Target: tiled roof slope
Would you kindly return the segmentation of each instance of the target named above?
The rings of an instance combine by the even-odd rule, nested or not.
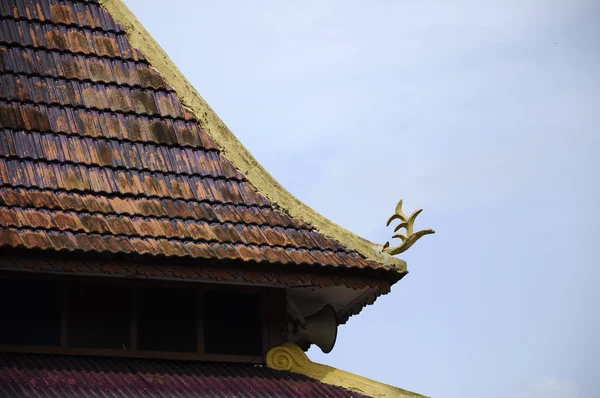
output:
[[[46,355],[16,354],[1,353],[0,358],[0,397],[112,397],[116,398],[155,397],[165,398],[172,397],[321,397],[335,397],[339,398],[367,396],[329,385],[297,374],[244,364],[235,364],[190,362],[82,357],[66,357]]]
[[[124,253],[298,264],[368,268],[394,268],[368,259],[317,232],[314,228],[275,209],[266,198],[252,189],[245,177],[220,153],[219,149],[156,71],[150,66],[142,53],[130,45],[122,29],[96,1],[40,0],[1,0],[0,5],[0,246],[58,250]]]

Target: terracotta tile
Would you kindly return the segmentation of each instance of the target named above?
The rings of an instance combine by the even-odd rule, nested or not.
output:
[[[321,250],[309,250],[309,252],[313,258],[314,258],[317,260],[317,264],[322,264],[320,265],[328,264],[327,259],[327,258],[323,253]]]
[[[188,252],[182,243],[183,242],[163,239],[159,239],[161,240],[157,240],[162,250],[161,254],[168,256],[175,256],[182,257],[188,255]]]
[[[165,236],[165,232],[162,228],[162,226],[157,220],[153,219],[134,217],[129,220],[137,234],[141,236],[149,236],[158,237]]]
[[[237,223],[242,222],[253,222],[251,217],[246,214],[247,208],[242,206],[238,207],[231,205],[225,205],[215,204],[211,206],[205,206],[213,211],[214,216],[210,219],[215,219],[221,222],[233,222]]]
[[[309,232],[305,230],[286,229],[286,233],[288,237],[293,243],[295,247],[314,248],[319,247],[317,243],[313,240]]]
[[[77,242],[82,250],[87,252],[91,252],[95,251],[100,252],[104,252],[108,251],[108,249],[104,242],[104,240],[101,235],[93,234],[78,234],[77,237]]]
[[[15,138],[10,131],[6,130],[7,131],[0,131],[0,154],[4,156],[17,156],[17,148],[15,144]]]
[[[220,241],[216,234],[215,231],[209,224],[201,222],[194,222],[186,220],[184,223],[188,231],[193,238],[197,240],[210,241]]]
[[[176,118],[180,118],[184,116],[181,107],[177,98],[174,94],[166,92],[154,92],[153,95],[155,103],[160,114],[164,116],[170,116]]]
[[[15,128],[17,129],[26,127],[25,123],[22,118],[20,110],[13,104],[7,103],[3,101],[0,101],[0,126],[3,127]]]
[[[184,221],[174,220],[160,220],[161,225],[164,232],[166,236],[171,237],[176,237],[184,239],[192,237],[190,233],[186,228]]]
[[[24,224],[27,225],[26,221],[19,210],[20,209],[0,208],[0,226],[7,227],[20,227]]]
[[[116,41],[120,57],[127,59],[131,59],[137,61],[144,59],[143,55],[139,52],[131,47],[129,43],[124,35],[113,35]]]
[[[97,82],[111,82],[115,81],[113,76],[113,72],[111,66],[111,61],[106,59],[98,58],[93,58],[91,57],[86,59],[84,58],[87,71],[87,78]],[[79,60],[79,57],[72,57],[76,60]],[[127,80],[123,83],[129,83]]]
[[[338,253],[337,255],[346,267],[357,267],[361,268],[365,265],[364,260],[363,260],[356,255],[352,254],[342,253]]]
[[[133,89],[130,94],[133,101],[135,107],[135,111],[140,114],[151,115],[156,115],[160,114],[159,110],[156,103],[152,92],[148,91],[144,91],[137,89]]]
[[[262,250],[263,254],[268,261],[274,263],[278,263],[285,264],[289,263],[293,261],[289,255],[287,254],[285,249],[281,248],[267,247],[263,247]]]
[[[183,242],[182,244],[190,255],[197,258],[216,258],[216,253],[212,250],[208,244],[200,242]]]
[[[108,252],[117,253],[127,253],[133,251],[133,246],[129,243],[128,238],[120,237],[116,237],[108,235],[102,237],[103,242],[106,247]]]
[[[324,260],[322,260],[322,265],[344,266],[344,264],[336,253],[329,251],[322,251],[320,252],[321,256]]]
[[[150,196],[155,196],[169,198],[171,197],[176,198],[186,198],[179,192],[173,191],[171,185],[178,181],[172,181],[175,179],[159,175],[147,173],[139,173],[143,177],[143,181],[144,191]]]
[[[247,244],[267,244],[267,239],[263,235],[258,227],[251,225],[228,225],[228,227],[235,230],[236,241]]]
[[[299,265],[306,264],[311,264],[317,261],[305,251],[307,250],[299,249],[301,250],[295,249],[288,249],[287,252],[288,256],[292,259],[293,262]]]
[[[40,103],[15,105],[0,101],[0,126],[10,130],[0,130],[0,155],[19,157],[23,161],[0,159],[0,178],[6,183],[33,189],[14,188],[10,191],[0,189],[0,204],[40,207],[36,209],[0,209],[0,221],[10,225],[32,228],[57,228],[66,232],[27,234],[27,246],[85,251],[132,252],[142,254],[226,259],[284,264],[290,263],[335,266],[378,267],[355,253],[345,253],[342,245],[317,233],[304,223],[274,209],[265,197],[255,192],[226,158],[220,155],[215,144],[154,69],[144,64],[143,55],[131,48],[124,35],[112,33],[122,29],[98,6],[80,2],[61,2],[42,9],[34,9],[23,18],[50,19],[63,24],[75,23],[84,28],[45,25],[34,22],[0,20],[0,32],[7,32],[6,40],[36,48],[0,47],[0,69],[34,76],[1,75],[0,97]],[[40,46],[64,50],[60,52],[47,50]]]
[[[241,187],[239,183],[219,180],[215,180],[208,178],[202,179],[202,181],[207,189],[210,198],[218,202],[225,203],[231,203],[236,204],[243,203],[243,198],[240,193]]]
[[[43,211],[32,209],[23,209],[21,215],[24,219],[22,222],[23,226],[46,229],[56,228],[57,226],[52,217],[47,211]]]
[[[213,232],[217,237],[217,241],[222,242],[241,242],[240,238],[234,229],[229,229],[226,224],[211,224],[210,227]]]
[[[0,246],[9,246],[16,247],[21,246],[24,244],[20,235],[18,231],[13,229],[0,228]]]
[[[135,214],[138,214],[146,216],[164,216],[162,217],[169,215],[165,211],[161,204],[158,200],[154,199],[145,199],[143,198],[135,201]]]
[[[111,34],[106,33],[104,34],[98,34],[93,36],[93,40],[95,51],[98,55],[103,56],[115,57],[120,56],[125,56],[129,55],[119,51],[119,46],[117,42],[117,38]]]
[[[54,22],[61,23],[69,25],[70,24],[74,24],[76,21],[74,17],[73,7],[66,4],[50,4],[50,19]]]
[[[160,76],[155,69],[145,65],[137,65],[135,69],[135,74],[140,85],[144,87],[162,88],[166,88],[166,84]]]
[[[233,260],[241,258],[237,253],[237,252],[234,246],[230,244],[226,243],[222,243],[220,244],[216,243],[211,245],[211,247],[215,252],[217,257],[221,259],[228,259]]]
[[[48,231],[47,236],[55,250],[67,250],[71,251],[76,250],[80,247],[75,238],[74,235],[68,232],[64,232]]]
[[[237,253],[240,257],[241,260],[246,261],[263,261],[265,257],[261,255],[260,258],[256,258],[256,252],[249,249],[249,247],[244,245],[237,245],[236,248]]]
[[[132,200],[131,198],[110,197],[109,201],[110,207],[111,205],[112,212],[120,214],[131,214],[133,209]]]
[[[107,198],[105,197],[86,194],[83,195],[73,194],[79,197],[84,204],[85,209],[90,212],[97,212],[106,213],[111,211],[112,209]]]
[[[58,229],[65,231],[83,231],[84,229],[80,219],[76,213],[72,213],[59,211],[50,213]]]
[[[344,249],[338,242],[332,239],[328,238],[321,234],[315,231],[308,232],[312,239],[316,241],[320,248],[325,249],[330,249],[334,251],[340,251]]]
[[[136,253],[143,254],[158,254],[158,250],[156,245],[152,244],[148,241],[144,239],[132,237],[133,238],[129,238],[129,242],[134,248]]]
[[[21,206],[26,207],[31,205],[32,201],[24,190],[16,189],[4,188],[0,188],[0,205],[5,206]]]
[[[286,246],[291,245],[292,241],[287,237],[284,230],[280,228],[276,229],[268,226],[264,226],[259,228],[266,239],[266,241],[269,245]]]
[[[103,107],[98,107],[103,109],[108,108],[114,111],[127,112],[134,111],[135,108],[129,90],[123,88],[108,86],[98,87],[96,88],[105,92],[108,100],[107,106]]]
[[[83,230],[87,233],[111,233],[112,231],[105,219],[105,218],[95,214],[79,214],[79,220],[83,226]]]
[[[46,232],[42,231],[31,231],[25,230],[20,233],[24,246],[30,249],[49,249],[53,247],[53,245],[50,240],[47,236]],[[0,232],[0,241],[2,241],[1,234]]]
[[[161,120],[155,120],[157,119],[149,121],[148,119],[146,126],[147,132],[146,140],[162,144],[175,144],[179,142],[172,123],[171,121]],[[184,141],[183,144],[187,144]]]
[[[92,39],[93,35],[87,32],[74,29],[66,29],[66,35],[69,45],[68,49],[73,52],[80,53],[78,52],[88,54],[93,52],[93,48]]]
[[[246,246],[243,248],[251,253],[252,253],[252,257],[256,260],[253,261],[260,262],[266,262],[267,260],[261,248],[257,246]]]

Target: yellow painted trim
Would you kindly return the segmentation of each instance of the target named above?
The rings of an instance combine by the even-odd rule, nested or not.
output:
[[[267,353],[266,362],[268,367],[276,370],[289,371],[301,374],[324,383],[341,387],[369,396],[374,397],[423,398],[425,396],[382,383],[354,374],[328,366],[312,362],[306,355],[302,349],[296,345],[286,343],[273,348]]]
[[[132,46],[138,48],[169,85],[173,87],[183,105],[187,107],[199,121],[201,127],[212,137],[223,153],[241,173],[245,175],[252,186],[263,195],[278,209],[315,227],[319,232],[336,240],[347,247],[355,250],[367,258],[386,265],[394,266],[399,273],[407,273],[406,262],[383,252],[383,246],[369,241],[354,234],[324,217],[300,201],[282,186],[263,168],[234,135],[194,88],[163,50],[121,0],[100,0],[101,5],[106,9],[116,22],[123,26]]]

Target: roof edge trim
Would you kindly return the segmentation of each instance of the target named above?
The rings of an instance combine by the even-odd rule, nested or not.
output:
[[[274,207],[315,227],[317,231],[338,241],[349,248],[355,250],[367,258],[380,263],[393,266],[401,273],[407,273],[407,266],[405,261],[382,252],[383,246],[360,237],[331,221],[306,205],[294,196],[282,186],[261,166],[200,95],[150,34],[121,0],[100,0],[100,4],[107,10],[114,20],[123,27],[132,46],[140,49],[151,65],[175,91],[183,105],[196,117],[200,125],[213,139],[221,149],[223,154],[239,171],[245,175],[249,183],[272,203]]]
[[[367,378],[329,366],[313,362],[310,360],[301,348],[294,344],[285,343],[268,351],[266,358],[266,363],[268,367],[276,370],[298,373],[317,380],[323,383],[345,388],[351,391],[374,397],[424,398],[425,396]]]

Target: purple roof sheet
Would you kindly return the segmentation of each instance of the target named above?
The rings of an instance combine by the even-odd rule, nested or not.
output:
[[[342,388],[324,384],[306,377],[288,372],[275,371],[261,366],[244,364],[193,362],[76,356],[0,353],[0,397],[142,397],[170,398],[175,397],[366,397]]]

